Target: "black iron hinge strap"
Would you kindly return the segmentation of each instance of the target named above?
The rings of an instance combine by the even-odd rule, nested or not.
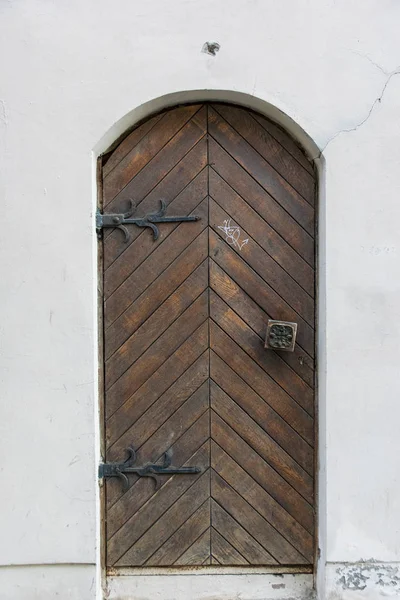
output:
[[[130,239],[130,234],[125,225],[134,224],[140,227],[148,227],[152,229],[154,241],[159,238],[159,230],[156,224],[172,222],[187,222],[200,220],[200,216],[165,216],[166,208],[166,204],[165,200],[160,200],[161,207],[158,212],[148,214],[142,217],[137,217],[131,218],[135,210],[135,206],[132,200],[129,200],[129,209],[124,213],[109,213],[103,214],[98,210],[96,214],[96,229],[99,236],[103,228],[119,228],[124,234],[126,244]]]
[[[100,463],[98,474],[100,479],[112,477],[117,477],[121,479],[123,483],[124,490],[129,489],[129,482],[127,474],[132,473],[142,477],[149,477],[153,479],[156,485],[156,490],[160,485],[160,481],[157,475],[195,474],[201,473],[202,469],[196,466],[184,467],[175,467],[171,466],[172,454],[170,450],[164,453],[162,464],[148,464],[141,466],[135,466],[137,454],[133,447],[127,448],[128,458],[125,462],[119,463]]]

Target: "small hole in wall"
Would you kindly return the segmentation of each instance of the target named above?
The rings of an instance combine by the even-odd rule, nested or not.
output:
[[[202,48],[202,52],[213,56],[217,56],[216,55],[220,48],[220,44],[216,42],[205,42]]]

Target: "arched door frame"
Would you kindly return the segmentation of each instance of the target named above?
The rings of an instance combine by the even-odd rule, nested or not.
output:
[[[93,147],[93,215],[95,215],[100,195],[99,158],[116,147],[131,130],[155,114],[164,110],[178,105],[211,101],[216,101],[234,104],[256,111],[281,126],[303,149],[315,166],[317,178],[316,269],[317,275],[316,298],[316,317],[317,331],[316,354],[316,451],[315,492],[317,511],[316,526],[316,553],[314,565],[314,578],[317,589],[323,589],[326,540],[326,477],[325,434],[326,342],[325,336],[326,324],[326,287],[325,254],[326,227],[325,218],[325,162],[321,151],[315,142],[302,127],[280,109],[263,99],[255,96],[235,91],[223,90],[193,90],[172,93],[155,98],[136,107],[113,124]],[[97,548],[98,583],[104,586],[105,582],[104,554],[102,547],[102,528],[103,502],[100,490],[97,499],[98,503]],[[101,459],[102,423],[103,406],[102,391],[102,381],[99,379],[96,421],[97,429],[95,454],[98,463]],[[99,322],[98,336],[99,342],[103,324]],[[97,270],[102,261],[99,255]],[[102,354],[98,359],[103,360]]]

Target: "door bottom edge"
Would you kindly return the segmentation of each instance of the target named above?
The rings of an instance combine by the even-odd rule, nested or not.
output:
[[[187,566],[133,567],[110,567],[106,569],[106,577],[113,577],[135,576],[180,575],[247,575],[254,574],[258,575],[263,574],[281,575],[286,574],[313,574],[314,570],[313,565],[301,565],[287,566],[281,565],[273,566],[269,565],[263,566],[253,566],[255,565],[243,566],[200,565],[198,566]]]

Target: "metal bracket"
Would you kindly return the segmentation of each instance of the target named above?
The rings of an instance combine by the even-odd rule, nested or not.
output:
[[[128,230],[125,225],[130,224],[134,224],[140,227],[148,227],[152,229],[154,242],[159,238],[159,230],[155,223],[180,222],[187,222],[200,220],[200,216],[165,216],[166,208],[166,204],[165,200],[160,200],[161,207],[159,211],[142,217],[131,218],[136,208],[132,200],[129,198],[129,209],[124,213],[115,213],[103,214],[97,211],[96,216],[96,229],[99,237],[103,228],[118,228],[124,233],[125,239],[125,243],[128,243],[131,238]]]
[[[269,320],[267,326],[267,330],[265,344],[264,348],[283,351],[294,351],[297,329],[297,323],[291,322],[273,320]]]
[[[161,482],[157,476],[167,474],[167,475],[184,474],[196,474],[202,472],[201,467],[171,467],[172,453],[171,449],[164,453],[162,464],[153,464],[149,463],[142,466],[134,466],[137,458],[137,453],[133,447],[127,448],[128,456],[127,461],[120,463],[101,463],[99,466],[98,475],[100,479],[112,477],[119,477],[123,483],[123,488],[125,492],[129,487],[129,481],[126,474],[133,473],[142,477],[149,477],[153,479],[157,490],[160,486]]]

